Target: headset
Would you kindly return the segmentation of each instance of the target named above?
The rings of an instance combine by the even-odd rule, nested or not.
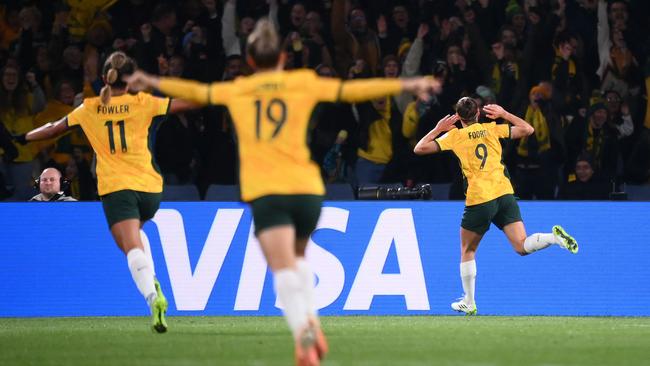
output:
[[[59,179],[60,186],[59,191],[64,191],[68,189],[70,185],[70,181],[63,176],[60,171],[60,170],[54,167],[50,167],[50,169],[54,169],[58,171],[60,174],[60,181]],[[35,179],[34,180],[33,186],[35,189],[40,191],[40,176]]]

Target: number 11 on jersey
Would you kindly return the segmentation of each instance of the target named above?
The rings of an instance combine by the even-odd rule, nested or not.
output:
[[[105,121],[105,125],[107,128],[108,132],[109,146],[111,154],[116,154],[113,127],[113,121]],[[127,152],[127,145],[126,141],[125,132],[124,119],[116,122],[119,129],[121,149],[122,152]]]

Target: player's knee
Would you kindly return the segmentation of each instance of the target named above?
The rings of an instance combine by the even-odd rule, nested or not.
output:
[[[524,256],[528,254],[529,254],[524,248],[524,242],[525,238],[514,243],[513,247],[516,253],[520,255],[520,256]]]
[[[462,254],[466,254],[475,253],[478,247],[470,245],[465,245],[465,244],[461,246],[461,250]]]

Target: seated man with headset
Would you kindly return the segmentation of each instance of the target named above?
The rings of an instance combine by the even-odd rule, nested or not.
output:
[[[63,191],[68,183],[62,175],[60,171],[55,168],[50,167],[45,169],[41,174],[40,177],[35,180],[35,186],[39,189],[40,193],[30,199],[29,201],[40,201],[44,202],[49,201],[49,202],[56,201],[76,201],[76,199],[65,195]]]

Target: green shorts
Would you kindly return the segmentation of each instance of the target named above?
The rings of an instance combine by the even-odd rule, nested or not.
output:
[[[116,223],[129,219],[138,219],[144,222],[153,218],[160,205],[162,193],[152,193],[129,190],[121,190],[101,196],[103,209],[110,228]]]
[[[294,225],[297,238],[308,238],[316,227],[319,218],[323,200],[323,196],[315,195],[269,195],[261,197],[250,202],[255,226],[255,234],[258,235],[261,231],[275,226],[288,225]]]
[[[481,235],[488,231],[491,223],[494,223],[498,228],[502,230],[504,226],[515,222],[522,221],[520,210],[515,198],[511,193],[484,203],[465,207],[461,223],[461,227],[465,229]]]

